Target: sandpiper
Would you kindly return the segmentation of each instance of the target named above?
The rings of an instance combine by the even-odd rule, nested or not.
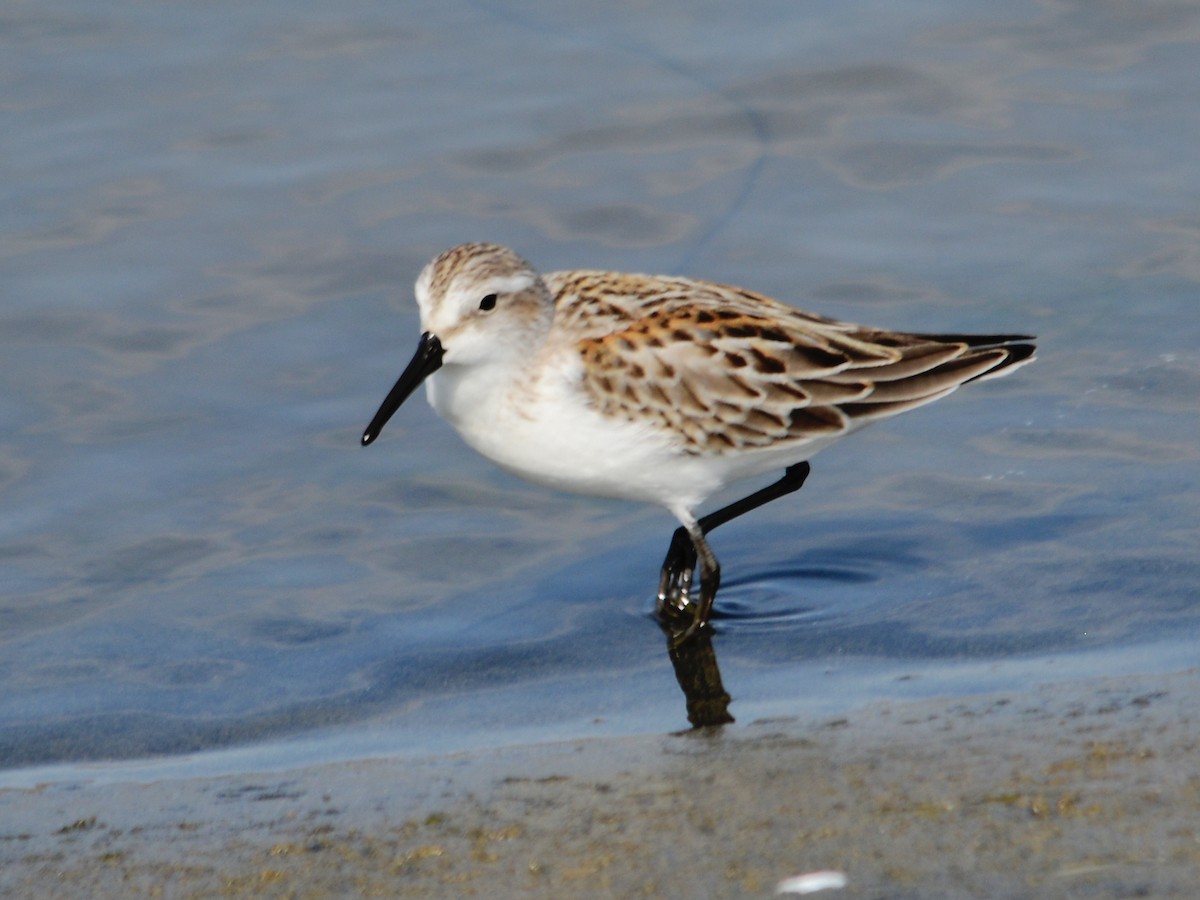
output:
[[[676,646],[708,623],[721,573],[705,535],[719,525],[802,487],[813,454],[860,427],[939,399],[965,383],[1005,375],[1035,358],[1032,337],[1013,334],[920,334],[860,326],[810,314],[749,290],[691,278],[583,270],[540,273],[512,250],[490,243],[467,243],[443,252],[422,270],[414,288],[423,330],[415,353],[361,438],[368,446],[408,396],[424,381],[431,406],[475,449],[505,469],[527,480],[567,491],[657,503],[680,520],[661,570],[657,598],[658,616],[687,623],[673,632]],[[700,519],[694,512],[712,494],[734,482],[783,468],[780,480]],[[698,597],[690,596],[696,562],[701,570]]]

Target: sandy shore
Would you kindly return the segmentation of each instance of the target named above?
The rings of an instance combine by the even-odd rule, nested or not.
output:
[[[847,888],[815,896],[847,898],[1196,897],[1200,868],[1200,766],[1197,762],[1200,673],[1191,672],[1051,686],[1028,693],[866,707],[841,720],[771,720],[708,733],[572,742],[429,759],[377,759],[271,773],[139,783],[55,783],[0,791],[0,895],[7,897],[716,897],[771,896],[780,880],[807,871],[830,868],[847,874]]]

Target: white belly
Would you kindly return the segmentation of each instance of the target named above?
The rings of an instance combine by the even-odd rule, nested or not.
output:
[[[566,491],[656,503],[663,506],[695,505],[721,486],[722,479],[699,459],[683,453],[678,444],[649,423],[639,424],[598,414],[568,382],[541,384],[536,392],[513,397],[477,382],[475,370],[465,379],[456,378],[457,372],[440,370],[427,381],[428,399],[441,416],[451,423],[470,446],[506,470],[529,481]]]
[[[782,468],[812,455],[821,445],[769,449],[718,455],[698,455],[684,451],[682,441],[674,439],[648,419],[642,423],[597,413],[570,378],[540,381],[536,389],[519,391],[475,368],[465,370],[446,367],[427,380],[428,399],[441,416],[451,423],[470,446],[506,470],[526,480],[565,491],[655,503],[675,511],[681,508],[692,510],[727,484]]]

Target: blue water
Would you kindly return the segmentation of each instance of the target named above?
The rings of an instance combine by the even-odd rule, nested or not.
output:
[[[0,137],[0,767],[175,753],[312,740],[320,756],[383,749],[408,752],[685,727],[683,701],[649,610],[673,521],[661,510],[550,493],[511,479],[471,453],[424,403],[410,401],[369,451],[357,437],[416,343],[411,282],[428,256],[465,239],[499,240],[541,266],[681,272],[745,285],[835,317],[918,331],[1034,331],[1042,349],[1035,365],[868,431],[818,457],[804,491],[723,528],[712,539],[725,571],[716,644],[735,716],[843,708],[874,697],[994,689],[1034,679],[1193,665],[1200,628],[1200,361],[1199,8],[1198,4],[988,3],[414,3],[96,4],[54,1],[10,5],[0,17],[4,124]]]

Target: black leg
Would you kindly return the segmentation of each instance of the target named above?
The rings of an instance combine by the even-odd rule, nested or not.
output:
[[[657,598],[657,608],[660,618],[670,608],[671,612],[680,612],[688,605],[690,588],[697,559],[695,548],[688,531],[682,526],[675,530],[660,572],[660,581]]]
[[[787,468],[780,480],[738,501],[732,503],[701,518],[699,522],[702,533],[706,535],[718,526],[781,497],[799,490],[803,485],[811,470],[810,464],[806,460]]]
[[[688,606],[693,572],[698,560],[701,568],[700,596],[696,602],[691,624],[675,639],[676,646],[684,642],[707,623],[719,585],[720,571],[716,558],[705,540],[705,535],[716,527],[778,498],[794,492],[801,488],[810,471],[810,464],[806,460],[787,468],[780,480],[701,518],[690,528],[682,526],[675,531],[660,573],[657,609],[660,618],[673,618]]]

